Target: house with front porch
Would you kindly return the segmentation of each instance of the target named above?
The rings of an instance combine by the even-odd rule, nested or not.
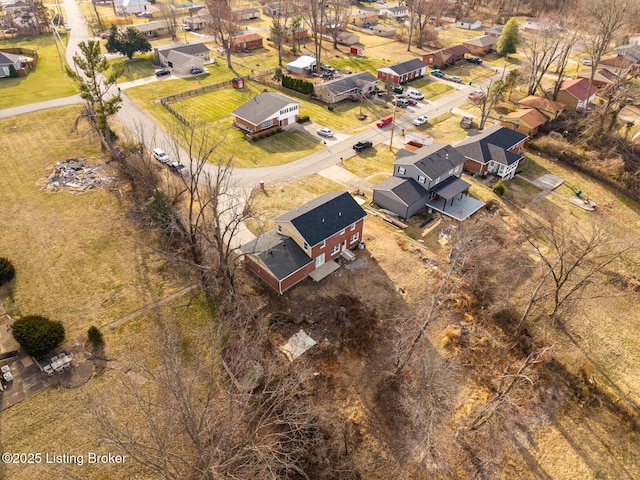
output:
[[[288,125],[297,121],[299,116],[299,108],[300,102],[284,95],[273,92],[262,92],[251,100],[230,113],[234,116],[234,125],[241,130],[249,134],[253,134],[277,129]]]
[[[472,172],[481,175],[489,173],[500,177],[504,180],[508,180],[514,177],[519,164],[524,158],[521,152],[529,136],[512,129],[499,125],[493,125],[455,144],[455,148],[464,158],[464,168]]]
[[[339,78],[318,84],[314,85],[314,95],[322,101],[330,104],[334,104],[347,99],[358,99],[362,96],[368,96],[375,93],[378,79],[368,72],[361,72],[343,76]]]
[[[423,61],[417,58],[416,58],[388,66],[377,69],[377,78],[385,82],[389,82],[396,85],[404,84],[418,78],[420,78],[426,75],[427,67]]]
[[[459,220],[465,219],[485,204],[467,196],[470,184],[461,179],[465,157],[450,145],[433,144],[414,149],[403,148],[396,153],[393,176],[373,188],[373,203],[384,209],[388,210],[404,219],[411,217],[426,207],[434,209]]]
[[[243,254],[245,266],[280,294],[305,279],[314,272],[321,270],[330,271],[339,268],[334,260],[346,251],[356,248],[362,242],[365,212],[348,192],[330,192],[319,197],[275,218],[275,228],[239,248]]]

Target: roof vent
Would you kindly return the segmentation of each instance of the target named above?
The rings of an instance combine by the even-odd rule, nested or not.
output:
[[[322,223],[324,223],[324,217],[322,220]]]
[[[339,212],[339,216],[341,216],[341,212]]]

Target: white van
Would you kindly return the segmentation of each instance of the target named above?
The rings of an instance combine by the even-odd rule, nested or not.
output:
[[[412,89],[409,89],[405,94],[411,98],[417,100],[423,100],[424,98],[424,96],[420,91]]]

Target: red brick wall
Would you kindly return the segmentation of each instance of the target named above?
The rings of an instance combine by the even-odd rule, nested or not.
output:
[[[337,233],[327,239],[325,247],[318,245],[314,246],[311,253],[311,258],[315,259],[319,254],[325,253],[325,262],[330,260],[339,256],[342,250],[340,249],[337,253],[332,256],[331,254],[332,248],[336,245],[341,245],[345,239],[347,242],[347,249],[348,249],[356,245],[362,240],[363,229],[364,223],[364,219],[363,219],[355,223],[355,230],[352,231],[350,226],[346,227],[344,234]],[[359,234],[358,241],[352,244],[349,242],[352,235],[357,233]]]
[[[299,270],[288,277],[282,280],[281,285],[282,293],[303,280],[315,269],[315,262],[313,262]]]
[[[488,168],[488,164],[482,164],[475,161],[474,160],[466,159],[464,164],[464,168],[471,172],[478,173],[482,174],[482,173],[486,172],[487,168]]]

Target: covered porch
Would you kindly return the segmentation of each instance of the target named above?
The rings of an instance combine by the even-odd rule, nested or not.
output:
[[[431,198],[426,201],[426,206],[453,218],[460,221],[464,220],[484,206],[484,203],[480,201],[468,196],[468,191],[470,184],[457,177],[449,177],[431,190]]]

